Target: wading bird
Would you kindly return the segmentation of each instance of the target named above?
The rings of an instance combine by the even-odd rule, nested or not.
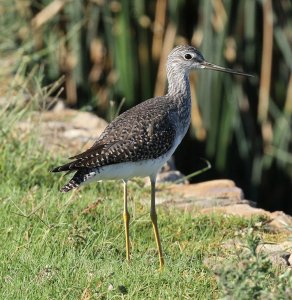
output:
[[[170,158],[185,135],[190,125],[191,109],[191,97],[189,81],[189,72],[194,69],[208,69],[246,76],[251,75],[215,65],[206,61],[203,56],[196,48],[189,46],[178,46],[169,53],[166,67],[168,83],[168,92],[165,96],[152,98],[139,104],[120,115],[109,124],[91,148],[82,153],[70,158],[72,161],[64,165],[55,168],[51,172],[75,172],[73,177],[60,191],[67,192],[91,181],[110,180],[123,180],[124,186],[124,210],[123,214],[126,240],[126,259],[130,260],[129,225],[129,215],[127,205],[127,181],[134,177],[149,177],[151,184],[151,196],[150,215],[153,226],[161,269],[164,264],[164,260],[161,245],[157,222],[157,216],[155,206],[155,186],[157,174],[166,161]]]

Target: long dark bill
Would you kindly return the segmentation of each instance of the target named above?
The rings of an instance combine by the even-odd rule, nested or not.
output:
[[[205,61],[201,63],[201,65],[203,68],[213,70],[222,72],[235,74],[238,75],[250,77],[254,77],[254,75],[245,73],[240,71],[230,69],[213,64],[206,61]]]

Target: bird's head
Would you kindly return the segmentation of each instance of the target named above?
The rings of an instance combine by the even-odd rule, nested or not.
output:
[[[253,76],[253,75],[230,69],[213,64],[206,61],[201,53],[195,48],[191,46],[178,46],[172,50],[168,57],[167,66],[170,70],[177,71],[181,70],[188,72],[193,69],[207,69],[224,72],[238,75],[249,76]]]

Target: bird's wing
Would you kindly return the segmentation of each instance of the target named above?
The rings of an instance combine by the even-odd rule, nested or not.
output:
[[[83,168],[98,168],[107,165],[131,161],[136,161],[156,158],[167,152],[171,147],[175,138],[176,130],[167,112],[162,112],[158,115],[154,115],[155,108],[152,113],[150,106],[146,114],[129,114],[125,117],[125,113],[110,123],[101,136],[92,147],[82,153],[72,157],[73,161],[65,165],[55,168],[53,172],[76,170]]]

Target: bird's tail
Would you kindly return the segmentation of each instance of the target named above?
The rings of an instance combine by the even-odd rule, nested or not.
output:
[[[79,186],[83,181],[84,175],[81,176],[80,171],[77,171],[71,180],[65,185],[60,189],[60,192],[69,192],[70,190],[78,188]],[[72,172],[74,172],[74,168],[73,170],[69,167],[71,167],[71,163],[67,163],[69,164],[62,165],[57,167],[50,171],[53,172],[62,172],[67,171],[66,175]]]
[[[74,171],[73,165],[74,161],[73,163],[71,162],[69,163],[68,163],[64,165],[59,166],[55,168],[52,170],[50,171],[53,172],[60,172],[67,171],[71,172],[69,171]]]
[[[64,192],[65,193],[70,191],[70,190],[78,188],[81,184],[85,182],[89,176],[88,171],[80,170],[78,170],[70,181],[60,189],[60,192]]]
[[[60,192],[64,192],[65,193],[70,191],[70,190],[78,188],[80,185],[81,184],[77,182],[74,180],[74,176],[69,182],[60,189]]]

